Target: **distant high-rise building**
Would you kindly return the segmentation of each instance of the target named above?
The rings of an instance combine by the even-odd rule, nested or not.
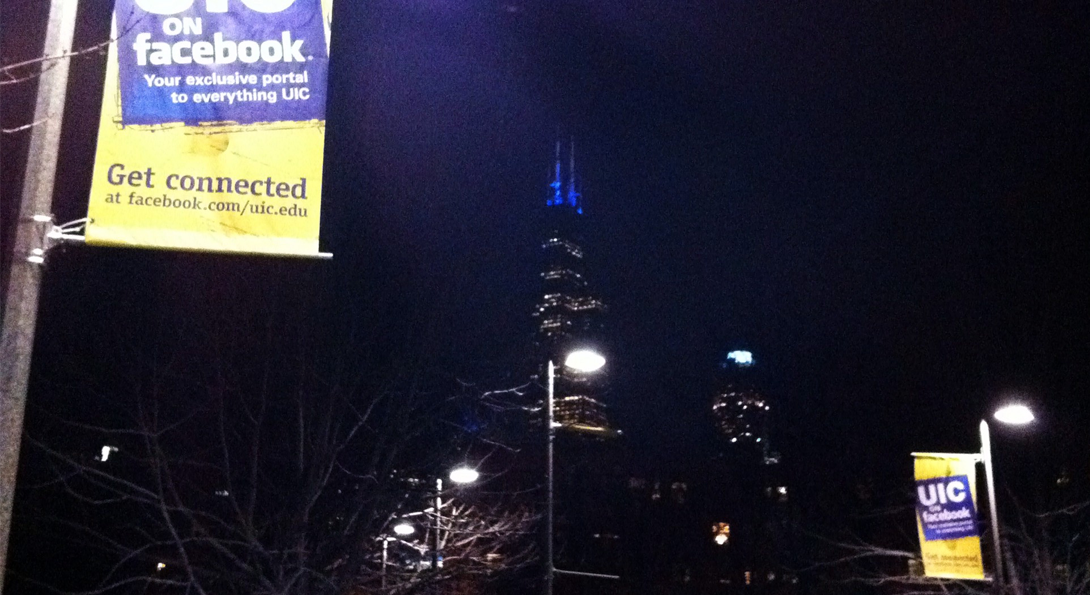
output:
[[[546,231],[543,243],[542,293],[533,313],[535,324],[535,345],[539,361],[552,360],[556,365],[555,420],[564,429],[601,434],[612,434],[601,397],[605,389],[605,374],[582,374],[562,367],[563,357],[569,350],[586,345],[602,349],[602,319],[607,307],[591,290],[587,278],[582,239],[584,221],[582,204],[575,173],[574,142],[569,149],[566,185],[563,176],[561,143],[557,141],[554,173],[546,203]]]
[[[759,390],[755,380],[754,357],[750,351],[730,351],[720,364],[719,380],[712,407],[717,427],[723,439],[740,448],[767,445],[767,426],[771,403]],[[760,451],[768,451],[761,447]]]
[[[763,388],[766,375],[751,351],[731,351],[721,360],[716,376],[716,389],[712,404],[714,422],[721,441],[721,465],[713,471],[720,474],[715,486],[730,484],[730,489],[717,491],[713,500],[720,509],[721,522],[730,523],[729,543],[723,554],[722,566],[731,576],[723,578],[745,588],[729,592],[783,594],[797,593],[797,578],[792,569],[795,565],[792,495],[788,470],[780,454],[772,449],[770,421],[773,402]]]

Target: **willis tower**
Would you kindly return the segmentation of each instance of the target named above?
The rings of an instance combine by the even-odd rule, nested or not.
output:
[[[567,176],[565,181],[561,145],[559,140],[556,144],[553,179],[546,199],[545,220],[545,235],[542,247],[541,296],[533,311],[535,325],[534,340],[537,361],[553,361],[557,363],[555,421],[563,430],[605,437],[615,435],[609,424],[605,405],[602,400],[605,389],[604,373],[584,374],[560,366],[566,353],[579,347],[592,347],[601,351],[603,323],[606,306],[592,290],[588,282],[583,249],[583,208],[575,174],[574,141],[569,148]]]

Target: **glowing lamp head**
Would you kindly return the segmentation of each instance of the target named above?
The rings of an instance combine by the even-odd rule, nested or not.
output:
[[[606,362],[605,358],[596,352],[586,349],[581,349],[572,352],[567,356],[564,363],[568,367],[580,372],[593,372],[598,370],[604,366]]]
[[[111,454],[118,451],[118,448],[113,446],[106,445],[102,446],[98,460],[101,462],[106,462],[109,458]]]
[[[1031,410],[1024,405],[1018,404],[1011,404],[1003,407],[994,412],[994,418],[1002,423],[1012,425],[1025,425],[1033,422],[1035,418]]]
[[[727,543],[728,539],[727,535],[721,534],[717,534],[714,538],[715,543],[718,545],[723,545]]]
[[[415,532],[415,528],[410,524],[406,522],[402,521],[397,524],[393,527],[393,530],[396,535],[403,536],[407,536],[411,535]]]
[[[462,466],[452,470],[449,475],[449,479],[456,484],[467,484],[475,482],[479,477],[479,472],[471,468]]]

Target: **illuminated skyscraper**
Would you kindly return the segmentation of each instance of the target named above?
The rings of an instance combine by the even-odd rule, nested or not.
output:
[[[722,437],[737,448],[744,448],[767,445],[767,424],[771,406],[767,398],[759,392],[754,377],[754,355],[748,351],[730,351],[720,365],[720,380],[712,406],[717,427]]]
[[[713,419],[721,441],[718,475],[714,481],[719,518],[730,524],[729,543],[723,554],[722,566],[730,576],[724,577],[745,588],[728,592],[790,594],[798,592],[797,577],[794,572],[795,538],[791,528],[794,524],[791,490],[787,470],[780,454],[771,448],[771,411],[773,403],[764,389],[768,370],[762,368],[752,352],[738,350],[727,353],[719,365],[712,407]],[[730,490],[719,489],[729,484]]]
[[[605,387],[605,373],[583,374],[564,368],[561,364],[565,353],[575,347],[588,345],[601,349],[602,318],[606,310],[604,303],[591,291],[587,277],[582,244],[583,210],[575,173],[574,142],[569,149],[566,185],[563,176],[561,143],[557,141],[554,173],[546,203],[546,231],[543,243],[542,293],[533,313],[535,324],[535,345],[539,362],[551,360],[556,363],[555,419],[564,429],[605,435],[611,434],[602,397]]]

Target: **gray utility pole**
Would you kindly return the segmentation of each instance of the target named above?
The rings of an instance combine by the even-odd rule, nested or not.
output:
[[[38,310],[40,284],[48,234],[52,229],[52,203],[70,60],[78,0],[52,0],[48,21],[41,73],[28,153],[9,283],[4,305],[2,332],[0,336],[0,469],[0,593],[3,587],[25,405]]]

